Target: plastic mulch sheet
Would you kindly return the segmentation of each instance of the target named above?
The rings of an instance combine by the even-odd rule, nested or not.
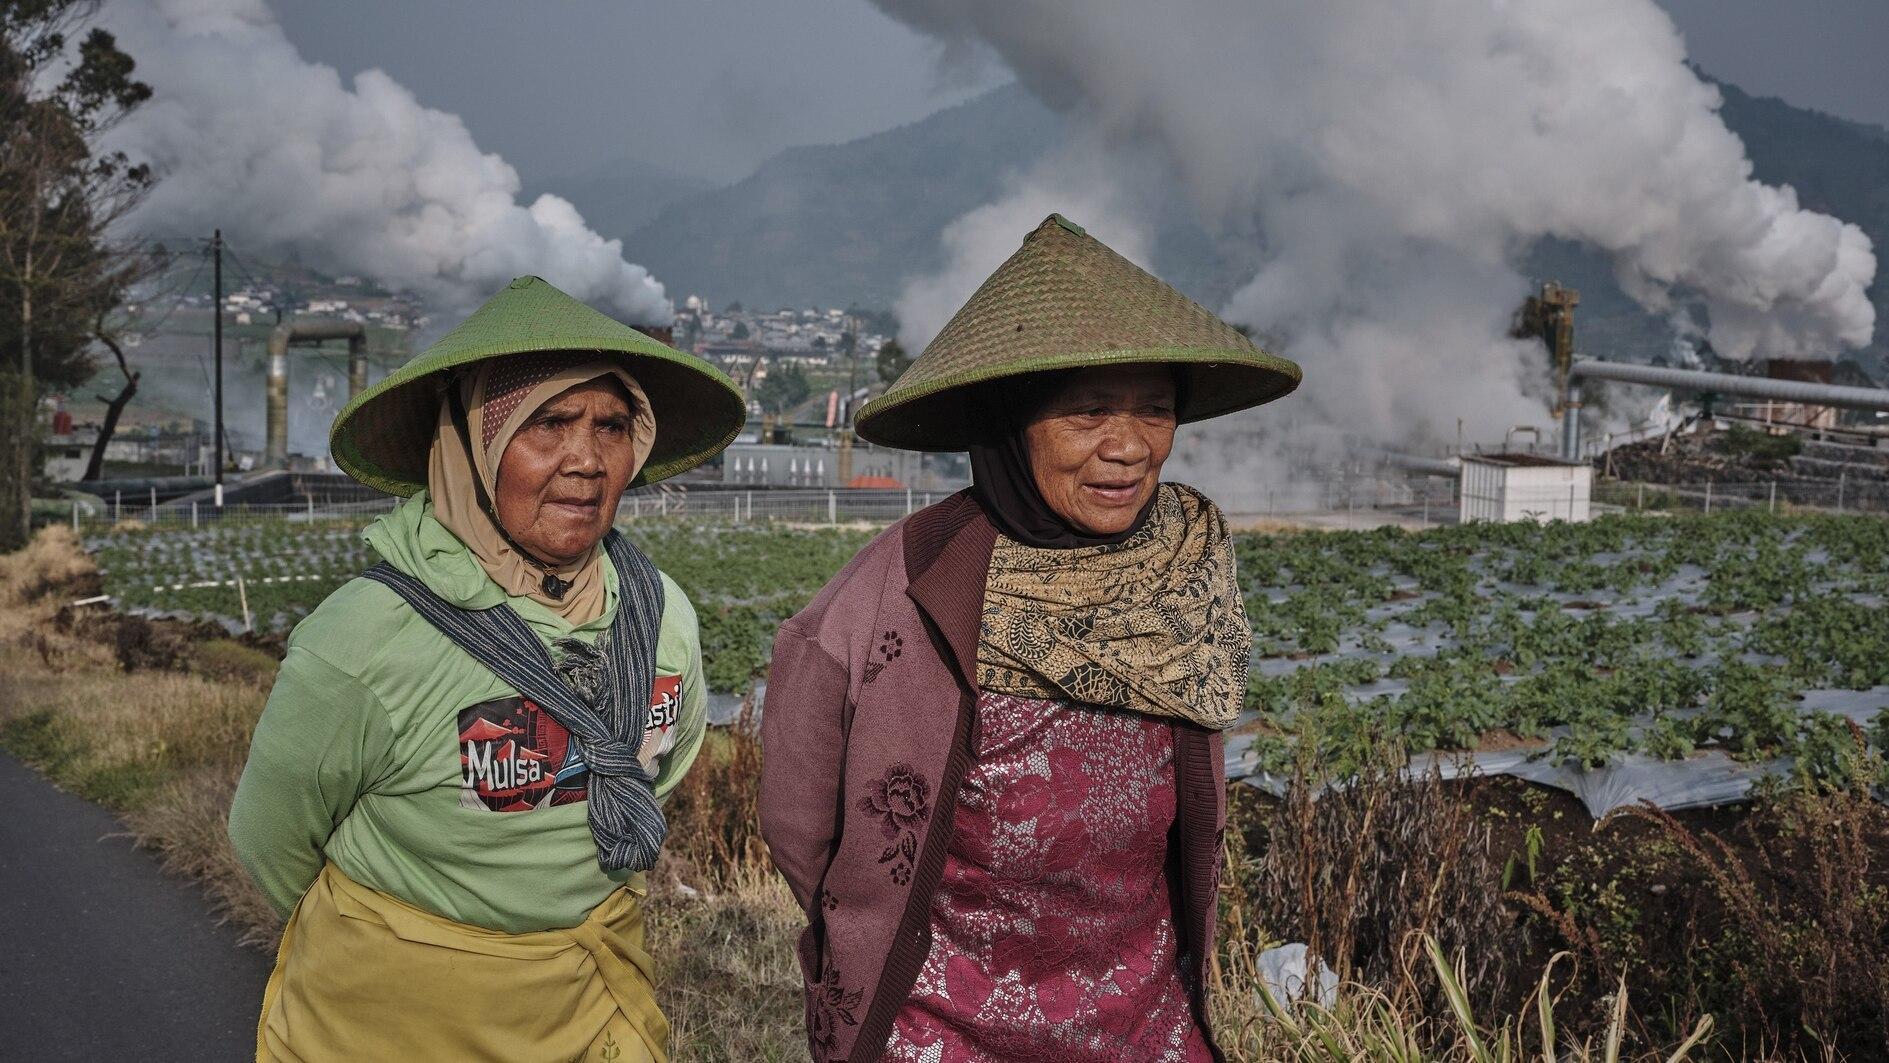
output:
[[[1622,755],[1605,767],[1590,769],[1568,760],[1554,761],[1543,751],[1567,730],[1558,727],[1540,748],[1425,754],[1411,759],[1409,770],[1414,777],[1427,777],[1433,770],[1444,779],[1473,774],[1506,775],[1568,791],[1580,800],[1594,818],[1601,818],[1619,807],[1647,802],[1668,810],[1725,805],[1745,800],[1755,782],[1768,776],[1788,777],[1796,766],[1791,758],[1741,763],[1718,749],[1702,750],[1684,759],[1666,760],[1638,754]],[[1889,686],[1864,690],[1817,690],[1806,692],[1798,710],[1830,712],[1865,727],[1889,699]],[[1249,734],[1227,738],[1225,759],[1228,777],[1277,796],[1284,796],[1288,780],[1280,776],[1254,770],[1248,752],[1252,739]]]

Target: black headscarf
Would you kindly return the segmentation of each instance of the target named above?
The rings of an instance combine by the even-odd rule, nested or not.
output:
[[[1001,427],[988,442],[970,447],[969,454],[973,477],[971,491],[998,530],[1015,541],[1034,548],[1067,549],[1117,544],[1126,540],[1143,526],[1156,501],[1153,494],[1129,528],[1114,535],[1096,536],[1075,529],[1049,506],[1038,488],[1029,461],[1025,429],[1061,374],[1046,374],[1036,379],[1006,380],[1002,391],[990,390],[991,407],[1003,415],[995,420]]]

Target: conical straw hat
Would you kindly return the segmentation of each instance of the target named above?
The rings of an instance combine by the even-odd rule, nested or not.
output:
[[[747,415],[744,396],[724,374],[701,359],[672,348],[580,302],[536,276],[519,277],[448,334],[348,403],[332,425],[330,447],[338,465],[361,483],[392,494],[410,495],[426,484],[429,453],[445,388],[455,369],[488,359],[529,352],[560,351],[591,352],[620,359],[648,396],[658,429],[648,460],[630,486],[653,483],[695,467],[722,450],[738,433]]]
[[[1265,403],[1291,392],[1302,379],[1299,365],[1261,350],[1235,328],[1115,252],[1061,215],[1050,215],[980,287],[885,394],[862,407],[855,424],[859,436],[879,445],[922,451],[959,451],[983,440],[990,430],[990,393],[978,385],[1017,375],[1091,366],[1140,363],[1173,363],[1181,377],[1179,421],[1198,421]]]

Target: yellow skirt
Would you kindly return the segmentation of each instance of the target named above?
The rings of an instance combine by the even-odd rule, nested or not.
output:
[[[378,1060],[483,1060],[612,1063],[667,1063],[668,1025],[654,1001],[650,959],[643,950],[642,887],[625,885],[574,928],[513,935],[456,923],[354,882],[329,863],[301,901],[285,929],[277,961],[265,991],[257,1043],[258,1063],[357,1063]]]

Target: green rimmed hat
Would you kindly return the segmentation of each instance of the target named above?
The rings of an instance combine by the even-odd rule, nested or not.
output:
[[[1022,246],[991,275],[890,388],[859,411],[856,432],[872,443],[909,450],[962,451],[988,434],[991,403],[979,386],[1002,378],[1054,370],[1114,364],[1171,363],[1182,376],[1180,422],[1198,421],[1266,403],[1293,391],[1302,379],[1299,365],[1261,350],[1239,331],[1164,282],[1131,263],[1061,215],[1053,214],[1025,238]]]
[[[349,402],[333,423],[329,445],[339,467],[362,483],[394,495],[410,495],[425,485],[430,451],[444,389],[452,370],[488,359],[529,352],[573,351],[620,357],[648,397],[658,427],[651,453],[630,486],[657,482],[697,466],[730,444],[746,419],[746,401],[739,389],[716,368],[598,312],[534,275],[517,278],[444,337]]]

